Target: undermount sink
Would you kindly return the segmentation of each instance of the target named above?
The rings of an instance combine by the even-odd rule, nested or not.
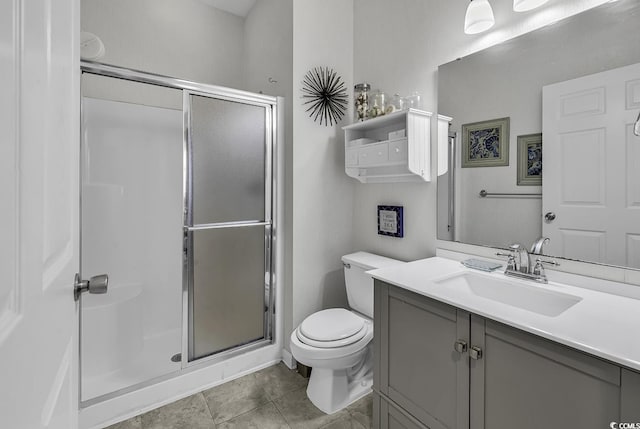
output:
[[[548,290],[536,285],[529,285],[521,281],[514,281],[486,275],[465,272],[453,276],[434,281],[434,283],[450,288],[455,288],[459,291],[529,311],[539,314],[552,317],[558,316],[582,300],[580,297],[560,292]]]

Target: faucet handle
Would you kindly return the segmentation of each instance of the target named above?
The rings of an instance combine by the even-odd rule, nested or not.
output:
[[[515,244],[512,244],[508,247],[513,251],[517,251],[521,249],[523,249],[523,247],[522,245],[518,243],[513,243]]]
[[[545,272],[543,264],[543,262],[540,258],[536,258],[536,263],[533,269],[533,274],[537,276],[545,276]]]
[[[533,269],[533,274],[537,276],[546,281],[546,276],[544,268],[545,263],[546,264],[556,266],[557,266],[561,265],[557,262],[555,261],[547,261],[540,259],[542,258],[536,258],[536,263]]]
[[[515,256],[513,253],[509,253],[497,252],[496,255],[499,256],[504,256],[508,257],[507,265],[506,267],[506,271],[512,271],[516,270],[516,261]]]

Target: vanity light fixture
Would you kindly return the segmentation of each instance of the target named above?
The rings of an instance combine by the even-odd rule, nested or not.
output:
[[[487,30],[495,24],[495,20],[492,8],[488,1],[489,0],[471,0],[466,11],[465,18],[464,30],[466,34],[476,34]]]
[[[532,10],[548,2],[548,0],[513,0],[513,10],[517,12],[523,12],[527,11]]]

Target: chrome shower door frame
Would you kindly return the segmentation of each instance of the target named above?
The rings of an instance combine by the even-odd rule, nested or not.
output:
[[[213,88],[209,91],[187,89],[183,90],[183,174],[184,235],[183,268],[183,325],[182,364],[184,368],[221,361],[233,356],[273,343],[275,339],[275,297],[273,284],[275,263],[272,256],[274,249],[274,229],[276,178],[274,171],[274,160],[277,138],[277,113],[278,105],[277,98],[224,88]],[[229,222],[194,224],[193,217],[193,154],[191,121],[192,117],[191,96],[199,96],[261,107],[265,109],[265,210],[263,220],[251,220],[236,222]],[[266,320],[262,339],[238,345],[230,349],[202,357],[193,359],[195,344],[193,311],[194,269],[193,233],[197,231],[227,228],[246,228],[249,227],[263,227],[265,231],[264,241],[265,245],[265,275],[265,286],[268,290],[268,316]]]
[[[190,244],[189,236],[193,231],[206,228],[212,225],[193,226],[189,221],[190,212],[187,205],[191,197],[188,169],[189,165],[189,137],[188,126],[190,118],[189,102],[183,104],[183,197],[184,229],[183,233],[182,340],[181,370],[154,378],[80,403],[80,408],[88,407],[187,373],[276,342],[275,275],[277,253],[275,243],[278,232],[275,227],[278,223],[277,193],[278,189],[275,163],[277,146],[280,139],[278,125],[279,112],[282,100],[277,97],[195,82],[91,61],[81,60],[81,72],[84,73],[181,90],[183,91],[183,102],[193,95],[199,95],[252,104],[265,107],[267,117],[265,135],[266,146],[265,159],[265,213],[264,222],[257,222],[246,226],[263,226],[265,230],[265,245],[268,249],[265,267],[269,267],[268,285],[269,293],[268,312],[269,316],[265,322],[264,339],[190,362],[188,361],[189,349],[189,262],[185,252]],[[81,389],[81,373],[78,379],[78,388]],[[235,226],[230,222],[226,227]],[[82,110],[80,121],[82,125]],[[218,224],[218,228],[225,227]]]

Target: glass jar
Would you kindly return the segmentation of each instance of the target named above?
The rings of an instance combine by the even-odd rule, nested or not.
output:
[[[354,86],[354,96],[355,106],[354,113],[355,121],[363,121],[368,118],[369,102],[369,91],[371,87],[368,83],[362,83]]]
[[[405,107],[410,108],[421,109],[422,107],[422,103],[420,94],[416,91],[414,91],[411,96],[405,97],[405,102],[407,106]]]
[[[387,114],[393,113],[394,112],[403,110],[404,106],[404,99],[397,93],[395,94],[394,94],[391,100],[387,105],[385,110]]]
[[[373,96],[373,99],[371,103],[368,115],[369,118],[374,118],[385,114],[385,93],[378,90]]]

